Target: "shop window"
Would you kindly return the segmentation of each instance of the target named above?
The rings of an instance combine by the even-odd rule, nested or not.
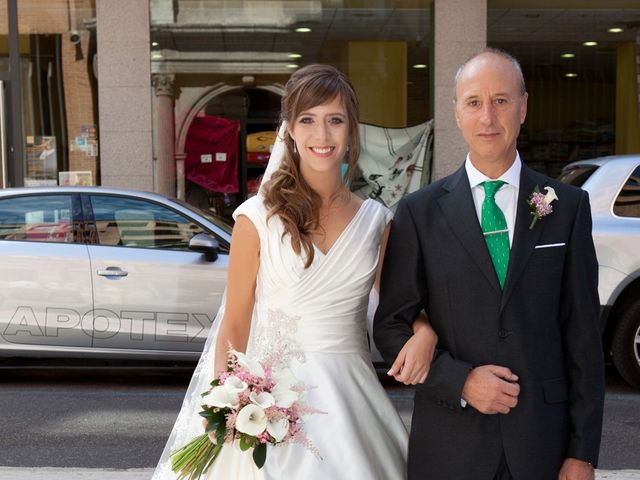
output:
[[[190,203],[228,217],[236,205],[257,190],[275,135],[283,87],[293,71],[307,64],[322,63],[334,65],[351,77],[360,101],[362,123],[391,128],[401,128],[423,124],[432,117],[429,90],[430,29],[432,0],[404,0],[392,2],[357,2],[348,6],[328,0],[291,2],[284,1],[256,2],[242,0],[219,2],[197,2],[178,0],[172,3],[151,2],[151,72],[157,76],[171,76],[175,106],[176,153],[185,156],[186,198]],[[222,158],[216,163],[215,151],[207,152],[192,148],[191,140],[202,139],[205,131],[217,128],[221,131],[234,128],[226,122],[237,122],[238,136],[237,145],[219,153],[227,153],[227,161],[237,153],[237,175],[232,176]]]
[[[628,27],[630,22],[640,20],[640,8],[575,8],[573,2],[559,0],[550,8],[519,8],[517,4],[490,0],[488,6],[488,45],[505,50],[520,61],[529,93],[527,118],[518,141],[518,149],[523,160],[533,168],[554,177],[559,175],[563,166],[572,161],[601,157],[624,152],[616,151],[617,137],[626,135],[627,125],[617,119],[622,103],[638,96],[630,90],[623,92],[617,78],[622,70],[631,68],[633,62],[623,54],[621,48],[636,42],[636,30]]]
[[[21,121],[24,186],[49,186],[61,184],[95,184],[98,178],[99,154],[97,128],[97,77],[94,66],[97,51],[95,0],[72,1],[64,0],[50,0],[46,2],[35,2],[31,0],[17,0],[20,67],[21,111],[14,114]]]

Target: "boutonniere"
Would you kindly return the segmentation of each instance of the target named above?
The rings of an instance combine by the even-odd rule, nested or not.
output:
[[[551,202],[558,199],[554,189],[548,186],[544,187],[546,193],[542,193],[537,185],[529,198],[528,203],[531,209],[531,214],[533,218],[529,228],[532,229],[538,220],[548,215],[553,212],[553,207],[551,206]]]

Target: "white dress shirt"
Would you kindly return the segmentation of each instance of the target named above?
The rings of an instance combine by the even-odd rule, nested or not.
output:
[[[484,188],[481,183],[488,180],[500,180],[506,183],[496,192],[495,199],[497,204],[502,211],[505,217],[508,230],[510,246],[512,246],[517,208],[517,203],[519,188],[519,184],[521,169],[521,161],[518,153],[516,151],[516,157],[514,162],[510,168],[502,175],[497,179],[491,179],[482,173],[472,164],[468,154],[465,163],[465,167],[470,184],[473,198],[479,222],[482,224],[481,214],[482,206],[485,196]]]
[[[481,225],[482,222],[481,217],[482,206],[485,196],[484,188],[481,184],[485,181],[490,180],[500,180],[506,183],[496,192],[495,199],[497,204],[502,211],[505,217],[508,230],[510,246],[512,246],[517,208],[517,202],[519,190],[519,184],[521,169],[521,160],[516,150],[516,157],[514,162],[510,168],[502,175],[497,179],[492,179],[483,174],[472,165],[468,154],[465,163],[465,168],[469,180],[477,216]],[[466,408],[467,403],[464,399],[460,399],[461,407]]]

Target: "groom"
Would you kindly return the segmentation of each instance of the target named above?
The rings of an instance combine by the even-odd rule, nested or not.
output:
[[[408,466],[410,480],[580,480],[593,479],[600,445],[604,391],[602,351],[598,321],[597,263],[592,239],[589,201],[587,193],[534,172],[521,162],[515,144],[527,110],[527,95],[519,63],[507,53],[489,48],[468,60],[455,75],[455,118],[470,151],[463,166],[452,174],[401,200],[395,215],[383,265],[380,304],[375,316],[374,337],[377,347],[390,365],[412,332],[412,321],[423,308],[440,339],[426,381],[417,385],[410,441]],[[538,190],[547,196],[533,217],[529,201]]]

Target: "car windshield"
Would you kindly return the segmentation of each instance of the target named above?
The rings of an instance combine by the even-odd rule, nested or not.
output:
[[[188,203],[184,201],[174,198],[172,200],[187,208],[196,212],[200,215],[204,217],[230,235],[231,235],[233,227],[225,220],[223,218],[216,215],[211,212],[202,209]]]
[[[588,179],[599,167],[599,165],[587,164],[574,165],[576,166],[565,167],[558,178],[561,182],[579,187],[581,187]]]

